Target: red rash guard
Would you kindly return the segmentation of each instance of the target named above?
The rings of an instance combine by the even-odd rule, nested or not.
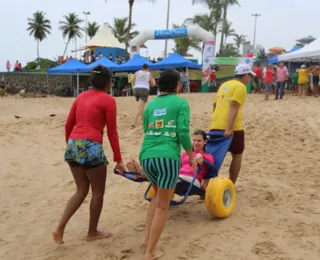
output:
[[[102,144],[103,140],[103,131],[105,126],[107,126],[107,133],[114,155],[114,161],[118,162],[122,160],[117,129],[117,108],[115,99],[109,95],[99,90],[90,90],[82,93],[74,102],[69,113],[65,126],[65,138],[67,143],[69,139],[86,139],[98,142]]]

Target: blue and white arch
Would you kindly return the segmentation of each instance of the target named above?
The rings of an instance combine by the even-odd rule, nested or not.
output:
[[[208,92],[209,84],[210,69],[213,64],[213,61],[215,53],[215,39],[213,35],[202,28],[197,26],[191,26],[193,27],[171,29],[165,30],[152,30],[144,31],[131,40],[130,45],[130,57],[133,58],[140,50],[140,46],[149,40],[162,40],[179,38],[183,38],[194,37],[204,41],[203,57],[202,70],[202,92]]]

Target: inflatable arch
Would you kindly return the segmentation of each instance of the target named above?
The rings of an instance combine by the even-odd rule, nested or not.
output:
[[[202,68],[202,85],[201,92],[209,92],[209,83],[210,69],[213,64],[214,57],[215,53],[215,39],[213,35],[202,28],[197,26],[182,28],[175,28],[177,29],[146,31],[142,32],[130,41],[130,57],[133,58],[140,50],[140,46],[149,40],[163,40],[168,39],[183,38],[194,37],[204,41],[203,59]]]

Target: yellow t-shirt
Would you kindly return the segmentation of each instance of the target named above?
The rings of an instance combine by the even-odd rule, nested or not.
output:
[[[132,78],[134,75],[135,74],[129,73],[128,76],[128,82],[130,82]],[[134,87],[134,83],[135,82],[131,83],[132,87]]]
[[[298,72],[298,84],[305,84],[307,83],[308,75],[306,69],[302,68],[303,69],[299,69]]]
[[[218,91],[214,100],[214,103],[216,103],[216,107],[214,112],[212,115],[210,129],[225,130],[228,126],[228,118],[230,106],[231,101],[237,101],[240,105],[237,116],[234,123],[233,130],[238,131],[243,130],[242,121],[242,108],[244,104],[246,97],[247,93],[246,86],[238,80],[230,80],[221,85]]]

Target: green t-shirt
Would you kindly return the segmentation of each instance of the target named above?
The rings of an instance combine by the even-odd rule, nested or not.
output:
[[[298,74],[299,73],[295,72],[290,75],[291,79],[293,85],[298,85]]]
[[[180,161],[181,144],[185,150],[191,149],[192,145],[189,133],[190,111],[189,105],[185,99],[171,94],[170,94],[157,97],[148,104],[143,115],[143,126],[145,135],[140,154],[140,160],[151,158],[165,158]]]

